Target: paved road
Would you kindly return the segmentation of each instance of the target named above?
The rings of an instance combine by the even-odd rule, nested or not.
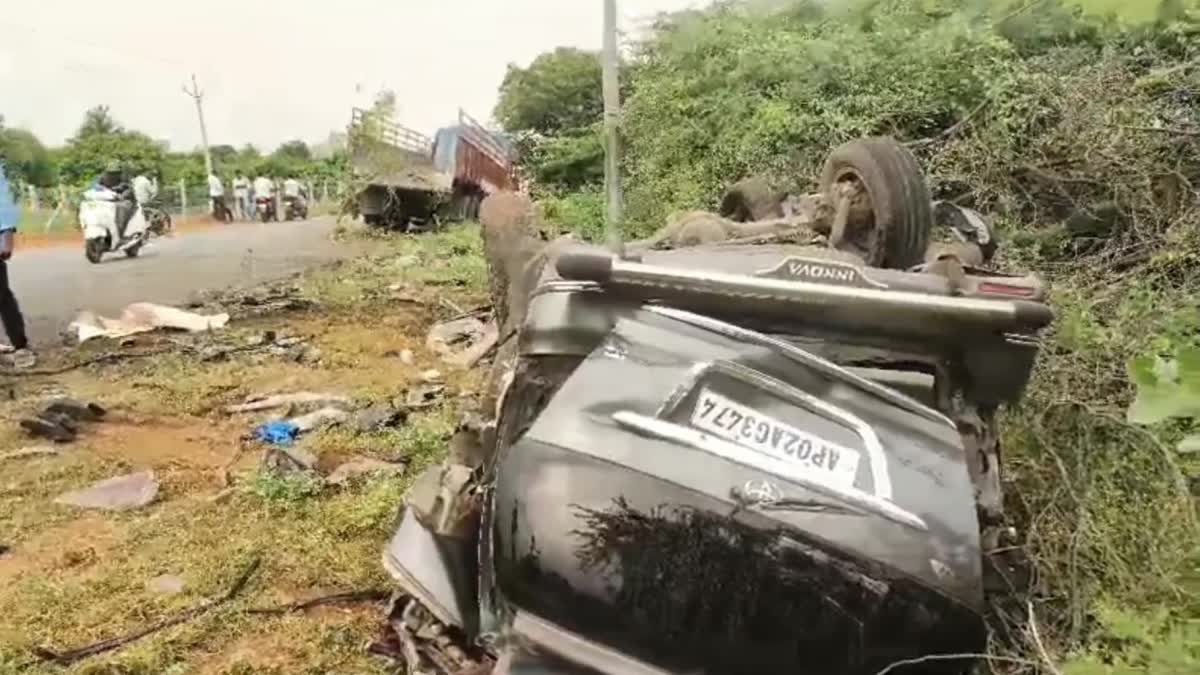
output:
[[[59,341],[59,333],[81,309],[89,309],[106,316],[115,316],[130,302],[147,301],[166,304],[186,302],[196,290],[243,286],[279,277],[350,254],[355,247],[336,243],[329,238],[336,222],[331,217],[299,222],[241,223],[182,233],[172,238],[157,238],[135,259],[128,259],[122,253],[106,255],[101,265],[86,262],[81,245],[19,250],[9,265],[10,279],[26,318],[30,339],[36,345]]]

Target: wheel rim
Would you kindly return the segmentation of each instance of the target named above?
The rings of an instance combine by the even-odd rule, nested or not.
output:
[[[833,204],[836,220],[840,217],[838,213],[843,198],[849,201],[844,228],[838,233],[836,224],[830,236],[830,244],[833,248],[854,254],[868,260],[878,248],[880,233],[871,194],[861,175],[853,169],[847,168],[839,172],[831,186],[829,198]]]

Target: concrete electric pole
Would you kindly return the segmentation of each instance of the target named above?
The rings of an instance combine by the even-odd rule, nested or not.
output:
[[[619,84],[619,61],[616,0],[604,0],[604,26],[602,64],[602,80],[606,142],[605,178],[607,198],[606,223],[606,242],[615,255],[624,256],[624,249],[622,237],[623,213],[623,194],[620,171],[621,155],[619,124],[621,108]]]
[[[186,84],[182,90],[195,101],[199,122],[203,150],[204,154],[206,175],[212,175],[214,170],[210,151],[204,118],[202,103],[204,94],[199,88],[194,73],[191,77],[191,86],[190,91]]]

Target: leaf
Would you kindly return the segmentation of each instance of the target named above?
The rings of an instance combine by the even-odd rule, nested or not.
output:
[[[1200,452],[1200,434],[1192,434],[1179,442],[1177,449],[1180,453],[1188,454]]]
[[[1140,388],[1146,386],[1154,386],[1158,384],[1159,379],[1156,366],[1158,360],[1155,356],[1137,356],[1130,361],[1128,368],[1129,375],[1132,381]]]
[[[1180,415],[1186,410],[1185,399],[1182,388],[1173,382],[1162,384],[1139,385],[1136,398],[1130,406],[1127,412],[1127,419],[1131,424],[1148,425],[1155,424]]]

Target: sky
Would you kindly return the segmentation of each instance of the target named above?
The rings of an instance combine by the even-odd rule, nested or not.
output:
[[[118,122],[185,151],[201,145],[195,103],[182,89],[194,72],[201,89],[210,144],[250,144],[269,150],[289,139],[323,142],[331,131],[345,129],[353,106],[369,104],[377,91],[389,87],[398,93],[398,121],[427,134],[455,121],[460,107],[483,122],[489,120],[508,63],[526,65],[541,52],[563,45],[599,50],[602,37],[602,0],[250,0],[108,0],[100,4],[65,0],[9,0],[0,19],[0,112],[8,126],[28,128],[49,145],[60,145],[76,131],[87,108],[106,103]],[[706,5],[702,0],[618,0],[622,31],[637,33],[655,13]]]

